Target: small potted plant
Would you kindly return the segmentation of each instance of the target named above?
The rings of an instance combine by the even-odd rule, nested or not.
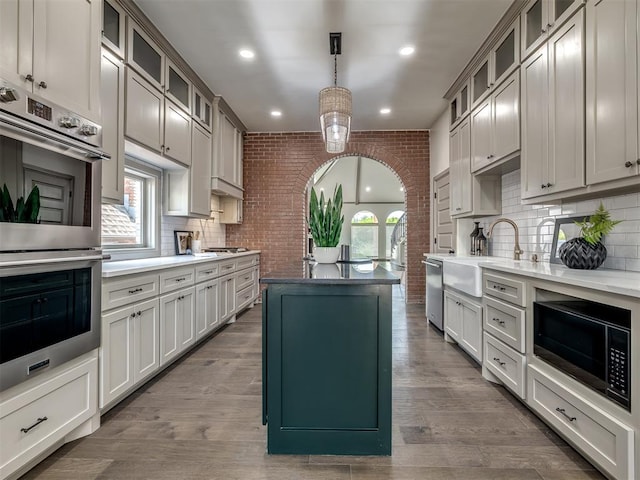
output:
[[[17,198],[15,208],[6,182],[0,192],[0,222],[27,223],[39,223],[40,195],[38,186],[34,185],[26,200],[22,197]]]
[[[609,213],[604,207],[601,202],[600,205],[594,214],[587,219],[575,223],[580,229],[580,237],[576,237],[565,242],[559,249],[559,256],[564,265],[570,268],[577,269],[596,269],[604,262],[607,256],[607,251],[601,240],[603,235],[610,233],[617,224],[621,222],[620,220],[612,220]]]
[[[333,195],[325,204],[324,192],[321,191],[319,199],[313,187],[310,196],[308,224],[315,245],[314,252],[314,258],[319,263],[335,263],[338,259],[340,252],[339,244],[344,218],[342,214],[342,207],[343,203],[342,194],[342,185],[336,185]]]

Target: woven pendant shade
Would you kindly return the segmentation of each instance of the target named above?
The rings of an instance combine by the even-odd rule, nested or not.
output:
[[[326,147],[327,153],[340,153],[344,151],[349,138],[352,106],[352,98],[350,90],[342,87],[333,86],[322,89],[319,95],[319,107],[321,128]]]

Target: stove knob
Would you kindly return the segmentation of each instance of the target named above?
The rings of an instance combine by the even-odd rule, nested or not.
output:
[[[7,87],[0,87],[0,103],[5,103],[12,102],[18,100],[19,96],[16,90],[16,89],[11,88]]]
[[[64,116],[59,119],[59,126],[63,128],[76,128],[80,126],[80,121],[77,117]]]
[[[86,136],[92,136],[97,135],[98,131],[98,129],[95,125],[85,124],[80,127],[79,132],[81,135]]]

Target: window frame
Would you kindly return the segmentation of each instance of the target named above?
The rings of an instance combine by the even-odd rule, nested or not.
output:
[[[160,229],[162,180],[163,174],[162,170],[141,161],[125,156],[125,175],[144,180],[144,188],[142,207],[142,213],[144,225],[143,230],[143,243],[130,246],[124,248],[120,245],[102,245],[102,249],[110,254],[112,260],[120,260],[156,257],[161,255],[161,236]]]

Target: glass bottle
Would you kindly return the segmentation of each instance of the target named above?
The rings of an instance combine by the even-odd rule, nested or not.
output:
[[[475,255],[481,256],[485,256],[488,254],[487,247],[487,240],[483,232],[483,227],[479,227],[479,231],[477,236],[475,240]]]
[[[471,232],[470,237],[470,255],[476,255],[476,237],[478,236],[479,230],[479,226],[480,222],[474,222],[475,226],[474,230]]]

